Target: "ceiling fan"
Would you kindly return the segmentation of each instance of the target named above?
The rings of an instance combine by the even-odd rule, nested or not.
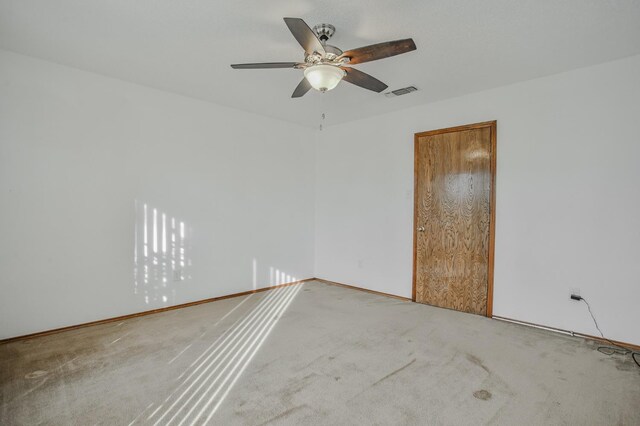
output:
[[[301,18],[284,18],[285,23],[305,52],[304,62],[284,62],[231,64],[233,69],[263,69],[286,68],[300,69],[304,70],[304,77],[294,91],[291,97],[296,98],[301,97],[312,88],[321,92],[325,92],[334,89],[342,79],[357,86],[377,92],[385,90],[388,86],[374,77],[356,69],[345,66],[368,62],[393,56],[412,51],[416,49],[415,43],[411,38],[380,43],[342,52],[339,48],[325,43],[331,38],[335,31],[335,27],[329,24],[320,24],[315,26],[313,30]]]

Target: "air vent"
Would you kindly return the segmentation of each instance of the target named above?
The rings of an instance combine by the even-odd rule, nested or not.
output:
[[[385,94],[386,97],[395,97],[407,94],[419,90],[414,86],[410,86],[403,88],[394,90],[386,93]]]

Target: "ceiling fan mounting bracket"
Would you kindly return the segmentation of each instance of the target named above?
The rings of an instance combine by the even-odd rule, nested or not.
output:
[[[313,30],[316,34],[321,42],[324,44],[332,37],[335,32],[335,27],[330,24],[322,23],[314,26]]]

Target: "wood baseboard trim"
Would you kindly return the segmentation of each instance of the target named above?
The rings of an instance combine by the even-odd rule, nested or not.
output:
[[[338,286],[355,290],[357,290],[369,293],[383,296],[393,298],[404,301],[408,301],[412,302],[412,299],[392,294],[381,292],[360,287],[336,282],[323,279],[319,278],[315,278],[316,281],[330,285]]]
[[[126,320],[139,317],[179,309],[236,297],[244,296],[284,287],[295,285],[314,280],[316,278],[309,278],[268,287],[264,287],[257,289],[210,298],[151,310],[115,317],[69,326],[8,338],[0,340],[0,344],[35,338],[91,326]]]
[[[546,326],[534,323],[494,315],[492,318],[498,320],[541,329],[564,334],[574,337],[580,337],[580,338],[592,340],[600,342],[606,345],[610,345],[612,343],[619,346],[633,351],[640,352],[640,345],[633,344],[614,340],[608,340],[601,337],[575,332],[554,327]]]
[[[359,287],[319,278],[308,278],[302,280],[236,293],[156,309],[115,317],[49,330],[4,339],[0,340],[0,344],[35,338],[107,323],[126,320],[143,316],[175,310],[231,298],[239,297],[311,281],[317,281],[328,285],[332,285],[373,294],[392,298],[403,301],[414,302],[409,298]],[[590,335],[524,321],[493,315],[493,319],[509,322],[521,325],[543,329],[550,331],[601,342],[607,344],[607,340],[600,337]],[[633,344],[614,340],[610,340],[615,344],[634,351],[640,351],[640,345]]]

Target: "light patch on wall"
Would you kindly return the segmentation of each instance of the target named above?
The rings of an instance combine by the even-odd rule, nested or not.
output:
[[[156,207],[152,207],[147,203],[135,200],[134,257],[134,293],[143,299],[145,304],[175,304],[176,292],[185,281],[192,279],[191,273],[192,261],[190,257],[192,229],[187,226],[184,221]]]
[[[252,277],[253,289],[255,290],[257,287],[257,262],[256,258],[253,258],[252,263]]]

